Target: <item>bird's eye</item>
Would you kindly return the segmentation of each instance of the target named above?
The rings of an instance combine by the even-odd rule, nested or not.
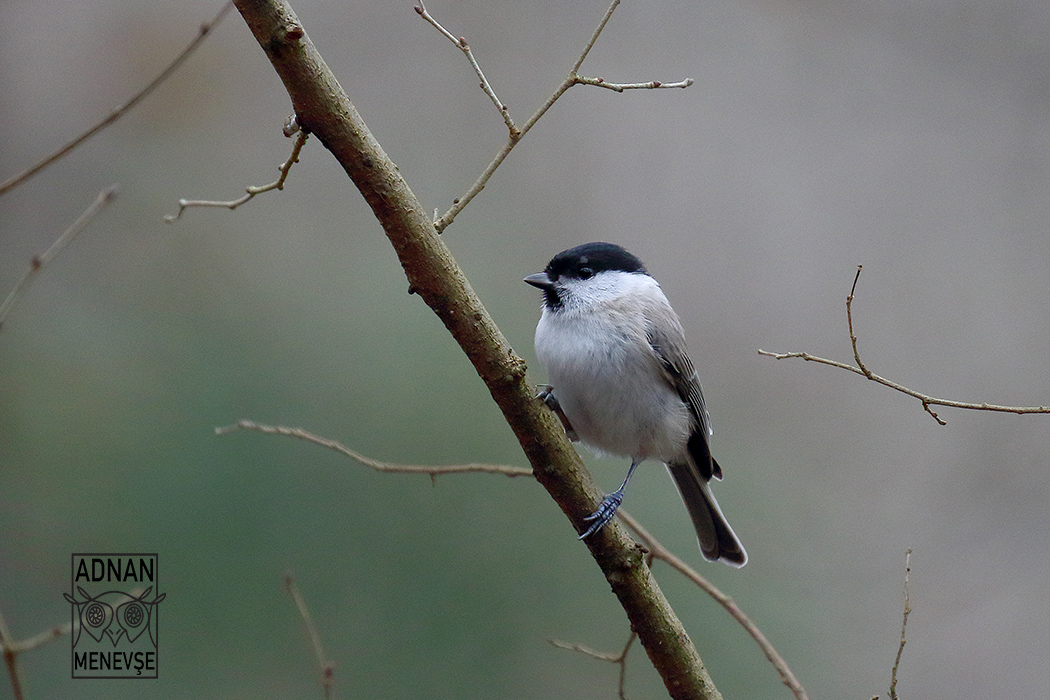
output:
[[[592,268],[585,266],[583,266],[578,269],[578,275],[580,279],[587,279],[591,278],[595,274]]]

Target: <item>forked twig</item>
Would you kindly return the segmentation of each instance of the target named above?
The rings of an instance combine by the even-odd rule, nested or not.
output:
[[[637,634],[632,631],[623,649],[617,654],[599,652],[583,645],[564,642],[556,639],[548,639],[548,643],[557,648],[573,651],[598,660],[616,664],[619,668],[618,697],[622,700],[626,700],[626,663],[627,655],[637,638]]]
[[[540,108],[519,129],[515,124],[506,105],[501,102],[483,73],[464,37],[457,38],[430,15],[422,3],[415,6],[415,11],[457,46],[467,57],[481,81],[481,87],[497,107],[509,130],[508,140],[481,174],[463,195],[453,200],[453,204],[444,215],[435,218],[434,225],[439,233],[449,226],[458,214],[486,185],[492,175],[521,139],[564,93],[574,85],[582,84],[600,87],[619,92],[632,89],[686,88],[694,82],[691,78],[676,82],[653,81],[629,83],[612,83],[604,79],[579,76],[578,71],[617,7],[621,0],[613,0],[567,76]]]
[[[93,219],[104,208],[115,198],[118,190],[118,185],[113,185],[98,194],[92,204],[73,222],[68,229],[59,236],[45,252],[32,258],[29,267],[0,305],[0,329],[15,305],[39,271],[69,245],[73,240]]]
[[[863,376],[870,380],[878,383],[919,400],[923,408],[941,425],[947,425],[945,421],[930,407],[936,405],[963,409],[1021,414],[1050,414],[1050,406],[1011,406],[995,404],[966,402],[937,398],[914,390],[872,372],[862,362],[859,353],[856,336],[853,329],[852,304],[857,284],[862,268],[859,264],[851,291],[846,300],[847,322],[856,366],[851,365],[820,357],[804,352],[775,353],[759,349],[758,354],[778,359],[797,358],[850,371]]]
[[[146,97],[169,77],[187,59],[193,54],[206,37],[226,15],[233,6],[232,0],[225,3],[221,9],[211,21],[201,25],[197,35],[169,65],[164,68],[158,76],[129,100],[116,108],[105,118],[65,145],[36,164],[0,184],[0,196],[26,181],[73,150],[91,137],[123,116]]]

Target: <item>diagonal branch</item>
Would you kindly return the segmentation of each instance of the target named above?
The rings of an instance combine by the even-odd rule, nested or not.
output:
[[[451,41],[464,53],[481,82],[480,86],[494,104],[504,120],[512,137],[516,134],[520,134],[509,114],[509,109],[499,99],[475,58],[469,45],[463,37],[457,38],[441,25],[426,9],[422,2],[414,7],[417,13]]]
[[[1050,406],[1012,406],[995,404],[966,402],[937,398],[917,391],[874,373],[865,366],[860,357],[858,347],[858,340],[854,332],[852,312],[852,304],[856,287],[862,268],[858,266],[852,289],[846,300],[846,305],[848,328],[856,366],[820,357],[804,352],[775,353],[759,349],[758,353],[778,360],[796,358],[847,370],[863,376],[870,380],[917,399],[921,402],[923,408],[941,425],[947,425],[945,421],[930,407],[935,405],[962,409],[1020,414],[1050,414]]]
[[[158,76],[130,99],[115,109],[105,118],[36,164],[0,183],[0,196],[26,181],[79,146],[93,136],[122,117],[144,99],[155,89],[172,75],[196,50],[207,36],[225,16],[233,6],[232,1],[226,1],[213,19],[209,22],[201,24],[197,35],[170,64],[164,68]]]
[[[292,9],[282,0],[235,0],[236,6],[281,79],[289,95],[300,125],[318,138],[342,166],[380,222],[399,259],[412,292],[419,295],[445,325],[481,377],[521,445],[539,481],[580,532],[602,496],[551,411],[535,397],[534,388],[526,379],[524,362],[515,353],[475,293],[432,220],[369,129],[308,36]],[[721,698],[682,625],[646,565],[644,553],[622,528],[615,524],[585,542],[602,571],[672,698]]]
[[[28,268],[0,305],[0,327],[1,329],[11,311],[37,274],[73,241],[73,240],[94,218],[104,208],[115,198],[118,190],[117,185],[113,185],[98,194],[96,198],[92,203],[70,226],[67,230],[60,235],[45,252],[32,258]]]
[[[284,585],[285,591],[292,599],[295,604],[306,629],[308,635],[321,672],[321,683],[326,700],[330,698],[334,674],[334,665],[329,659],[324,649],[319,630],[311,615],[304,599],[296,583],[294,576],[289,571],[284,578]]]

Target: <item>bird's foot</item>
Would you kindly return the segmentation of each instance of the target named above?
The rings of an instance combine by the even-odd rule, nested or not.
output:
[[[623,500],[623,491],[619,490],[605,496],[598,508],[595,512],[583,519],[591,523],[587,530],[580,535],[578,539],[584,539],[595,533],[605,526],[615,515]]]

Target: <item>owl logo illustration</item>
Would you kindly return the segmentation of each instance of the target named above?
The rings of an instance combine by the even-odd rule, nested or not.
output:
[[[154,587],[149,587],[137,595],[114,590],[108,591],[93,596],[78,585],[77,590],[82,599],[64,593],[65,599],[73,605],[75,614],[80,623],[74,634],[73,645],[74,649],[80,641],[81,634],[85,632],[97,642],[101,642],[104,637],[108,637],[114,647],[123,635],[129,643],[134,643],[144,632],[148,632],[154,650],[158,646],[152,622],[154,609],[167,595],[159,594],[152,600],[146,600]]]

